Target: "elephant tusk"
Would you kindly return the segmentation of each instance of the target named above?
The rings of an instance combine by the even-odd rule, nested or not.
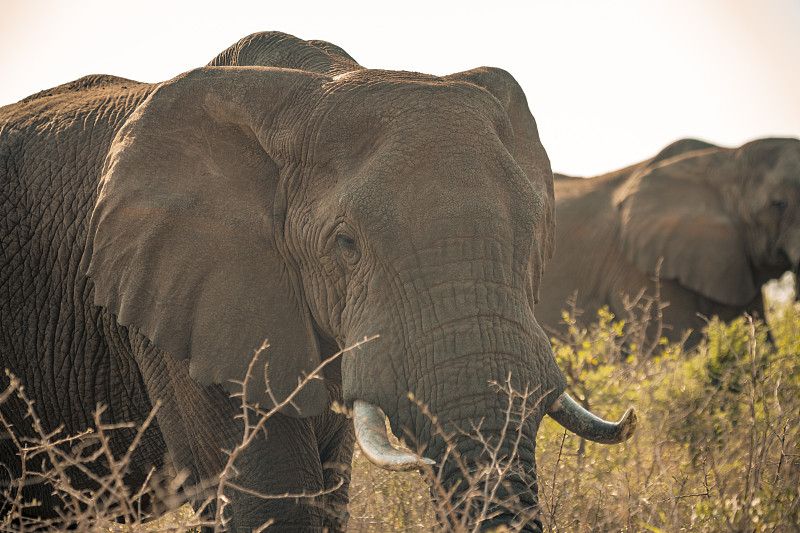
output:
[[[633,407],[629,407],[621,419],[616,423],[606,421],[594,415],[575,402],[565,391],[561,396],[554,401],[548,412],[551,417],[568,430],[588,440],[605,444],[613,444],[620,443],[628,439],[634,432],[638,422],[637,416]]]
[[[424,465],[433,465],[435,461],[394,448],[389,441],[385,425],[385,415],[379,407],[361,400],[354,400],[354,415],[356,438],[359,445],[366,457],[376,465],[384,469],[394,471],[404,471],[418,469]]]

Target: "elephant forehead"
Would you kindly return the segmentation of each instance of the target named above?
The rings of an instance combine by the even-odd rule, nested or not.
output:
[[[373,76],[354,76],[332,82],[325,87],[325,95],[320,102],[309,125],[315,130],[313,134],[333,154],[344,156],[351,154],[363,155],[373,146],[389,139],[424,141],[426,151],[471,146],[482,137],[492,137],[513,148],[513,131],[508,117],[500,103],[485,90],[469,83],[421,75],[368,70]]]
[[[498,161],[473,153],[461,160],[457,158],[408,159],[402,150],[389,150],[380,157],[376,157],[353,174],[340,181],[337,196],[340,210],[358,226],[387,235],[386,241],[399,248],[402,242],[415,248],[426,246],[428,238],[445,235],[470,239],[488,236],[510,245],[518,239],[526,249],[532,243],[541,201],[522,171],[512,158]]]
[[[800,140],[792,138],[764,138],[752,141],[740,147],[729,150],[734,164],[740,170],[746,170],[764,180],[796,174],[800,171]]]
[[[351,72],[335,77],[322,87],[327,95],[345,96],[364,101],[372,100],[376,106],[380,102],[389,103],[393,108],[397,105],[406,106],[415,104],[424,104],[432,100],[445,102],[448,98],[463,102],[469,100],[488,106],[497,105],[496,100],[483,89],[469,82],[414,72],[365,69]]]
[[[323,188],[334,185],[341,200],[349,202],[361,200],[371,203],[376,199],[389,195],[403,199],[418,198],[433,195],[439,198],[469,198],[471,193],[503,195],[505,190],[514,190],[516,194],[525,196],[532,193],[530,182],[506,146],[488,128],[478,124],[472,129],[458,129],[452,123],[450,128],[424,129],[424,123],[411,121],[402,127],[380,127],[370,131],[360,130],[342,140],[341,136],[332,136],[337,147],[318,139],[323,146],[310,148],[308,152],[321,151],[326,153],[312,155],[300,164],[312,175],[319,176],[318,180]]]
[[[325,178],[327,183],[335,182],[336,202],[326,204],[367,227],[402,228],[425,227],[435,224],[459,233],[474,235],[484,233],[505,234],[525,232],[529,241],[540,215],[542,200],[514,157],[514,133],[508,116],[501,104],[485,90],[469,83],[409,73],[373,72],[342,76],[331,83],[309,122],[305,153],[313,160],[308,168],[327,168],[336,179]]]
[[[780,199],[793,202],[800,194],[800,141],[792,139],[768,139],[760,144],[771,144],[769,151],[765,150],[745,158],[745,163],[740,165],[739,171],[743,174],[741,181],[731,180],[729,187],[740,186],[743,200],[753,207],[760,207],[773,200]],[[762,148],[755,144],[755,149]]]
[[[792,143],[781,153],[775,166],[769,173],[771,178],[782,182],[791,184],[800,188],[800,141],[796,141]]]

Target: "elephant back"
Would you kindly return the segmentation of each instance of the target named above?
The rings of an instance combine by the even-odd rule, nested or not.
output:
[[[259,66],[294,69],[334,76],[357,70],[363,69],[351,56],[340,47],[326,41],[316,40],[308,41],[280,32],[258,32],[244,38],[223,51],[210,62],[207,66]]]

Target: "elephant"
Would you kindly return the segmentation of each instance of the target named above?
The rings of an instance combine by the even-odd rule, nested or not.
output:
[[[663,309],[664,336],[671,342],[685,341],[687,350],[697,346],[707,319],[717,316],[726,322],[745,312],[764,318],[762,284],[800,266],[800,140],[793,138],[762,138],[731,149],[694,139],[684,139],[674,142],[652,158],[620,170],[588,179],[555,174],[554,183],[558,224],[557,236],[558,248],[542,283],[541,298],[535,314],[545,329],[563,332],[561,313],[569,299],[576,294],[575,306],[591,316],[604,305],[618,316],[625,316],[625,297],[634,298],[644,287],[653,297],[657,276]]]
[[[105,75],[88,76],[0,108],[0,171],[2,175],[2,364],[29,391],[46,430],[75,434],[93,426],[92,409],[105,405],[104,420],[140,424],[159,406],[133,455],[125,482],[135,489],[143,484],[150,469],[187,471],[186,487],[217,477],[230,449],[243,438],[242,394],[259,409],[277,411],[235,461],[235,485],[225,489],[227,529],[245,531],[271,520],[278,531],[342,531],[346,528],[350,465],[356,439],[370,459],[389,469],[431,469],[449,491],[455,515],[480,529],[505,525],[523,531],[542,531],[540,518],[518,519],[538,504],[534,451],[536,431],[545,413],[576,434],[599,442],[618,443],[632,435],[637,417],[631,409],[617,422],[607,422],[582,409],[565,392],[565,379],[533,314],[543,271],[554,247],[554,208],[551,167],[520,85],[504,70],[485,67],[446,76],[363,68],[338,46],[322,41],[307,41],[279,32],[260,32],[240,40],[207,64],[156,85]],[[475,424],[500,457],[515,457],[521,472],[504,485],[491,512],[482,517],[458,505],[465,480],[484,460],[485,452],[467,432]],[[504,421],[509,402],[492,382],[529,394],[515,403],[529,415],[517,421],[517,441]],[[60,511],[47,488],[34,484],[26,495],[39,501],[25,512],[50,518]],[[12,396],[1,407],[5,421],[25,432],[25,407]],[[19,455],[4,438],[0,455],[9,472],[20,475]],[[120,455],[131,445],[133,430],[115,433],[109,446]],[[392,447],[382,426],[385,419],[411,451]],[[260,494],[310,496],[262,499]],[[266,346],[254,363],[254,350]]]

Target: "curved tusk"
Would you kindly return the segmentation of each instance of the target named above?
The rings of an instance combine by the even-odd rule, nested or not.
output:
[[[356,437],[358,443],[366,457],[376,465],[384,469],[394,471],[404,471],[418,469],[424,465],[433,465],[435,461],[394,448],[389,441],[385,424],[385,416],[379,407],[361,400],[354,400],[354,417]]]
[[[559,398],[554,401],[547,413],[566,429],[588,440],[605,444],[611,444],[620,443],[628,439],[634,432],[638,422],[637,416],[633,407],[629,407],[621,419],[616,423],[606,421],[594,415],[575,402],[565,391]]]

